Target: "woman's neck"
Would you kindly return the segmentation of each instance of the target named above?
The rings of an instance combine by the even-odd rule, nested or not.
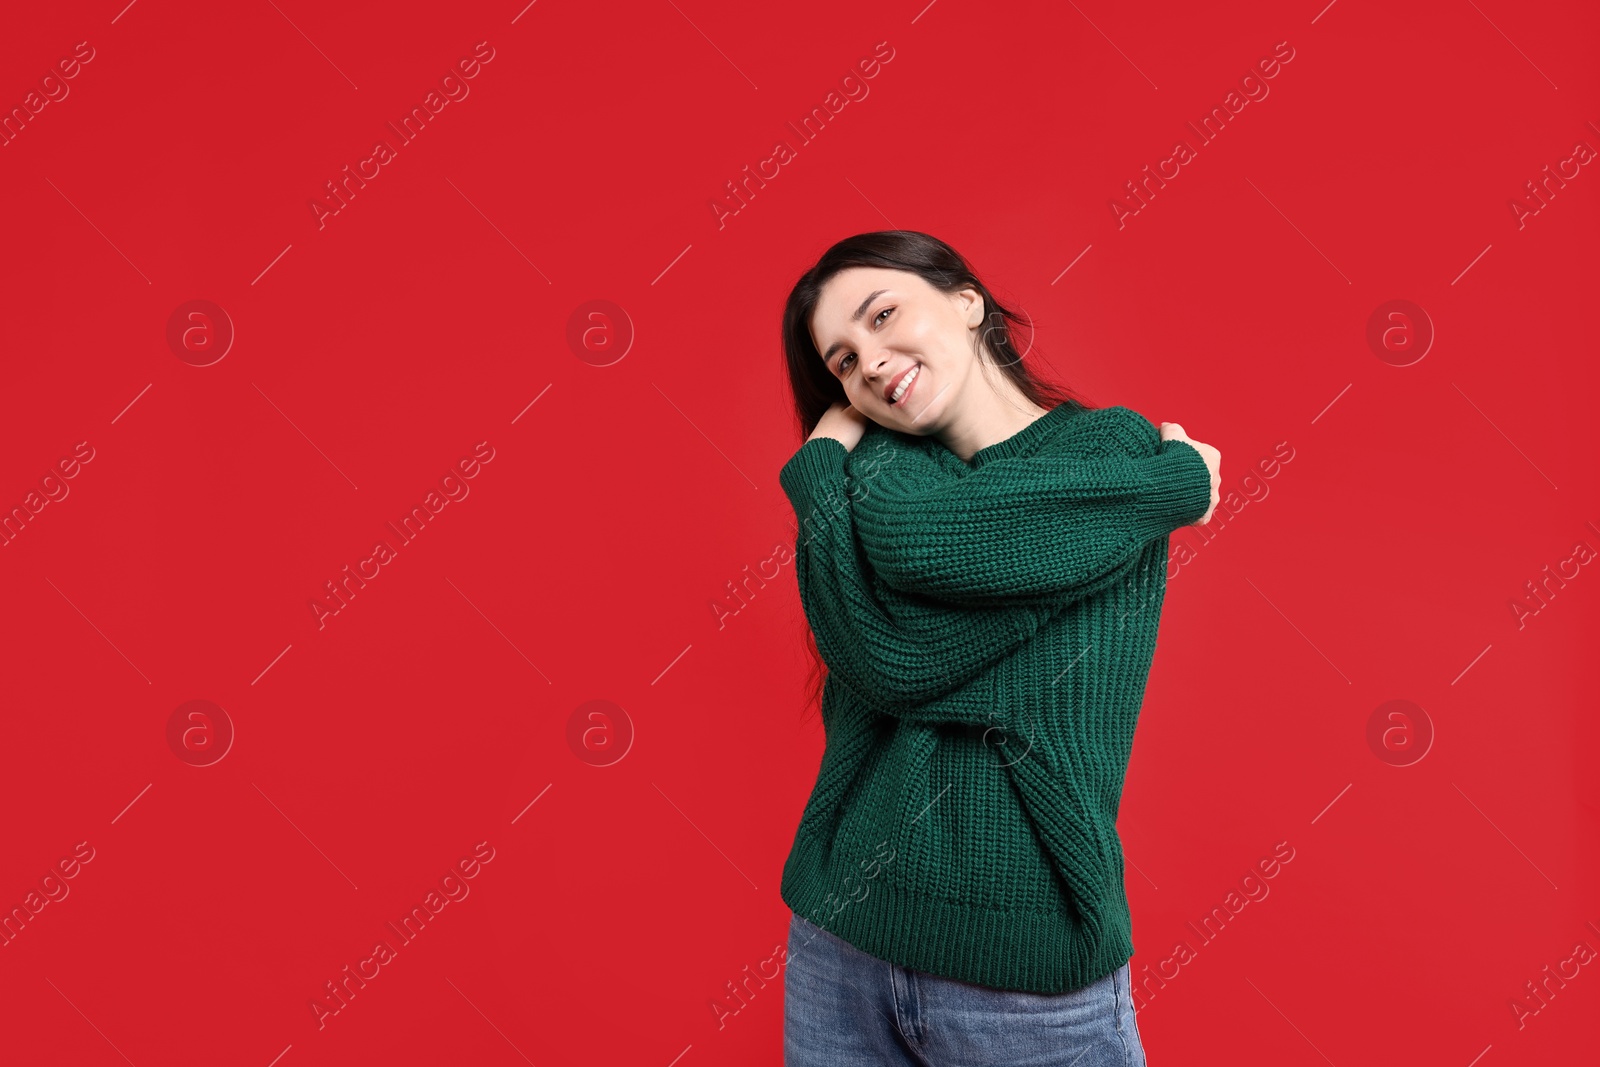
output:
[[[938,438],[949,451],[968,464],[977,452],[1011,437],[1045,415],[1049,411],[1028,399],[1014,388],[1004,393],[985,391],[973,405],[955,415],[949,424],[937,431]]]

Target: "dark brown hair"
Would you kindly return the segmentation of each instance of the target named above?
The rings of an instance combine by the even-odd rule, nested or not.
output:
[[[1032,324],[996,298],[955,248],[923,232],[898,230],[857,234],[835,243],[797,280],[786,301],[782,321],[782,337],[800,441],[807,440],[830,405],[849,402],[841,382],[825,365],[811,337],[810,322],[824,287],[837,273],[852,267],[882,268],[912,272],[941,292],[952,294],[969,287],[981,294],[984,302],[984,325],[975,340],[976,355],[1005,374],[1029,401],[1049,410],[1064,403],[1087,409],[1088,405],[1068,388],[1036,378],[1024,357],[1033,349]],[[806,706],[818,709],[827,672],[810,625],[801,617],[813,666]],[[1019,351],[1012,337],[1019,327],[1026,327],[1028,344]]]

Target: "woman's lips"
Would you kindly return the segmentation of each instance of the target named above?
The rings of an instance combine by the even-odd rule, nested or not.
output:
[[[903,395],[897,400],[891,400],[891,406],[902,406],[914,392],[925,372],[925,367],[919,363],[914,365],[915,374]]]

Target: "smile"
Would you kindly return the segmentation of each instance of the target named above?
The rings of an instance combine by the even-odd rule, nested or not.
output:
[[[913,384],[920,375],[922,365],[919,363],[901,377],[900,382],[889,397],[889,404],[898,404],[910,390]]]

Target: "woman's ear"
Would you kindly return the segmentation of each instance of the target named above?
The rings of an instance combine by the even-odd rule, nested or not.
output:
[[[982,324],[984,319],[984,298],[976,289],[967,288],[960,291],[956,296],[966,303],[966,325],[970,328],[974,328]]]

